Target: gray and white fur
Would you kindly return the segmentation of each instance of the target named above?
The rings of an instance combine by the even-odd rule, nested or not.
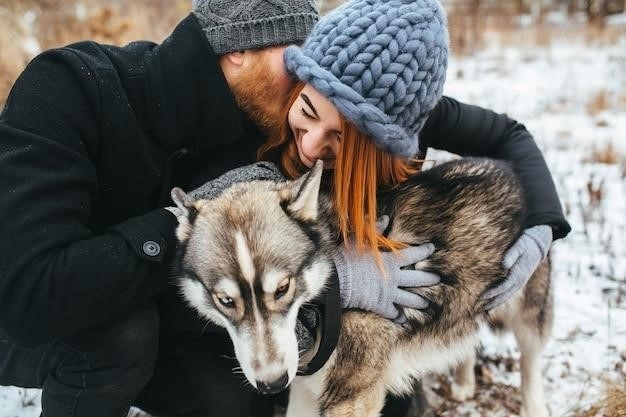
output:
[[[295,376],[308,352],[299,352],[295,334],[296,316],[301,305],[319,295],[333,272],[332,255],[338,243],[328,198],[320,192],[321,162],[297,181],[254,181],[233,185],[214,200],[194,200],[177,188],[171,194],[179,209],[177,235],[181,244],[178,272],[183,295],[202,317],[226,328],[234,344],[236,356],[248,381],[262,392],[273,393],[291,386],[287,417],[328,416],[379,416],[387,393],[409,394],[415,380],[429,373],[441,373],[459,365],[453,395],[462,400],[472,395],[474,387],[472,358],[479,343],[478,331],[481,324],[502,324],[514,330],[522,355],[523,404],[522,416],[547,417],[538,358],[551,330],[552,310],[548,262],[541,265],[524,290],[506,304],[487,314],[482,311],[481,294],[503,278],[502,256],[522,231],[525,209],[521,185],[507,165],[487,159],[460,159],[428,169],[381,196],[379,207],[392,218],[386,234],[393,239],[414,245],[432,241],[437,249],[419,268],[434,271],[442,277],[441,285],[415,290],[432,302],[425,311],[404,309],[408,322],[402,326],[372,313],[354,310],[344,311],[339,342],[324,367],[311,376]]]

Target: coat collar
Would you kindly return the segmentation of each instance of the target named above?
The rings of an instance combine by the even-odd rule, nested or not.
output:
[[[195,16],[190,14],[178,24],[170,36],[148,53],[145,60],[149,75],[153,99],[151,115],[152,123],[156,128],[157,134],[168,147],[176,148],[185,147],[200,153],[221,144],[231,143],[241,138],[244,132],[245,117],[237,105],[218,63],[218,59],[203,33]]]

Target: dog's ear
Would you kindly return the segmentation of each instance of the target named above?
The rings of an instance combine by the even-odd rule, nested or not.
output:
[[[177,215],[177,217],[183,216],[188,217],[190,213],[190,209],[194,209],[192,205],[194,200],[180,188],[174,187],[171,191],[171,199],[176,205],[180,211],[180,215]]]
[[[189,237],[191,233],[193,221],[197,215],[198,211],[194,204],[193,198],[184,192],[181,188],[176,187],[171,190],[171,197],[177,207],[167,208],[176,215],[179,225],[176,231],[177,238],[182,242],[186,241]]]
[[[312,169],[298,179],[289,183],[280,195],[287,201],[287,211],[295,216],[295,217],[305,221],[313,221],[317,219],[318,215],[318,200],[322,174],[323,170],[323,162],[319,159]]]

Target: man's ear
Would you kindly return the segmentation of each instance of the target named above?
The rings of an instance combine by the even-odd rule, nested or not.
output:
[[[240,77],[240,74],[245,65],[247,59],[250,54],[245,51],[240,51],[238,52],[232,52],[222,55],[218,59],[219,64],[226,81],[231,87],[235,81]]]
[[[298,179],[287,184],[283,189],[281,193],[281,197],[288,202],[287,211],[297,218],[306,221],[313,221],[317,220],[318,214],[318,202],[323,166],[323,162],[319,159],[312,169]]]
[[[228,65],[237,66],[243,66],[246,56],[246,51],[235,51],[237,52],[232,52],[221,55],[219,59],[220,63],[224,60]]]

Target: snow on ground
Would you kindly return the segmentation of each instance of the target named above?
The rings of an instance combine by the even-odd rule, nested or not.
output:
[[[39,390],[33,389],[26,389],[11,387],[0,387],[0,416],[5,417],[35,417],[39,416],[40,411],[40,394]]]
[[[568,237],[553,246],[553,279],[556,293],[554,335],[544,354],[546,393],[553,416],[574,416],[599,398],[604,378],[626,380],[626,220],[626,36],[613,45],[609,45],[556,41],[551,46],[539,48],[510,48],[486,49],[470,57],[457,57],[451,60],[446,93],[460,100],[504,112],[524,123],[535,136],[548,161],[573,230]],[[438,379],[427,389],[441,416],[513,416],[519,408],[519,379],[518,354],[512,337],[496,338],[485,333],[485,345],[482,352],[480,381],[484,383],[476,400],[458,405],[445,400],[444,379]],[[0,417],[33,417],[39,414],[39,392],[0,386]],[[611,162],[617,153],[621,159],[617,163],[600,163],[600,159]]]
[[[547,397],[553,416],[574,416],[598,399],[606,378],[626,381],[626,222],[626,39],[611,46],[554,42],[551,47],[527,49],[487,49],[471,57],[454,59],[451,64],[445,93],[461,100],[508,113],[513,118],[523,122],[534,135],[548,162],[572,228],[570,235],[553,246],[553,278],[555,290],[555,319],[553,337],[544,354],[544,369]],[[519,396],[519,392],[508,387],[519,387],[519,357],[512,335],[501,340],[486,333],[481,368],[488,372],[487,393],[466,404],[441,406],[438,411],[441,416],[511,416],[519,409],[518,399],[509,407],[494,407],[494,403],[506,404],[506,395]],[[620,154],[620,162],[607,164],[598,162],[605,152],[610,163],[611,155]],[[443,399],[446,393],[438,379],[431,389]],[[501,358],[516,359],[512,372],[505,371],[511,363]]]

